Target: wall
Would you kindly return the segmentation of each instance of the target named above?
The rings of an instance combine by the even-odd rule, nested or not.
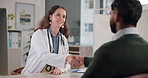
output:
[[[94,34],[93,32],[94,36],[93,35],[94,39],[94,43],[93,50],[94,52],[103,44],[109,41],[111,41],[113,34],[110,29],[110,28],[109,24],[110,26],[109,22],[110,18],[109,15],[104,15],[100,14],[102,15],[98,14],[94,14],[94,29],[93,27],[94,31]]]
[[[145,39],[148,41],[148,30],[147,32],[148,26],[148,21],[147,23],[148,19],[148,10],[144,10],[146,11],[143,11],[142,15],[139,21],[137,26],[139,34]]]
[[[0,0],[0,8],[6,8],[7,10],[7,14],[10,13],[14,14],[15,16],[15,3],[18,2],[24,3],[35,4],[35,26],[41,18],[42,18],[45,12],[45,0]],[[15,29],[15,19],[14,17],[13,23],[13,27],[11,28]]]

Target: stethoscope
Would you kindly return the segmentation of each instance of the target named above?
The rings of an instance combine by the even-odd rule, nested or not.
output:
[[[53,53],[53,49],[51,52],[51,47],[49,34],[50,32],[49,33],[49,28],[47,28],[48,39],[50,50],[51,53]],[[60,32],[61,41],[60,39],[61,45],[65,46],[65,44],[62,36]],[[59,37],[58,40],[59,42]],[[58,47],[58,49],[59,49],[59,48]]]

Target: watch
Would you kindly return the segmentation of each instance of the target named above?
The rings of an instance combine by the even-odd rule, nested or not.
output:
[[[53,66],[46,64],[46,71],[49,72],[50,72],[50,71],[55,69],[55,66]]]

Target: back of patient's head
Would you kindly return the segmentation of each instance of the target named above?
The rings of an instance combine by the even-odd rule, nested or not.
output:
[[[132,25],[136,26],[138,21],[141,16],[142,12],[142,6],[140,2],[138,1],[140,0],[114,0],[114,1],[111,6],[111,9],[114,11],[118,11],[118,12],[122,19],[125,25]]]

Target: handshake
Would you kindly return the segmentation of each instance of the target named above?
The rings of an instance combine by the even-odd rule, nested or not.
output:
[[[75,67],[80,67],[84,65],[84,57],[79,55],[70,55],[66,57],[66,61],[71,65]]]

